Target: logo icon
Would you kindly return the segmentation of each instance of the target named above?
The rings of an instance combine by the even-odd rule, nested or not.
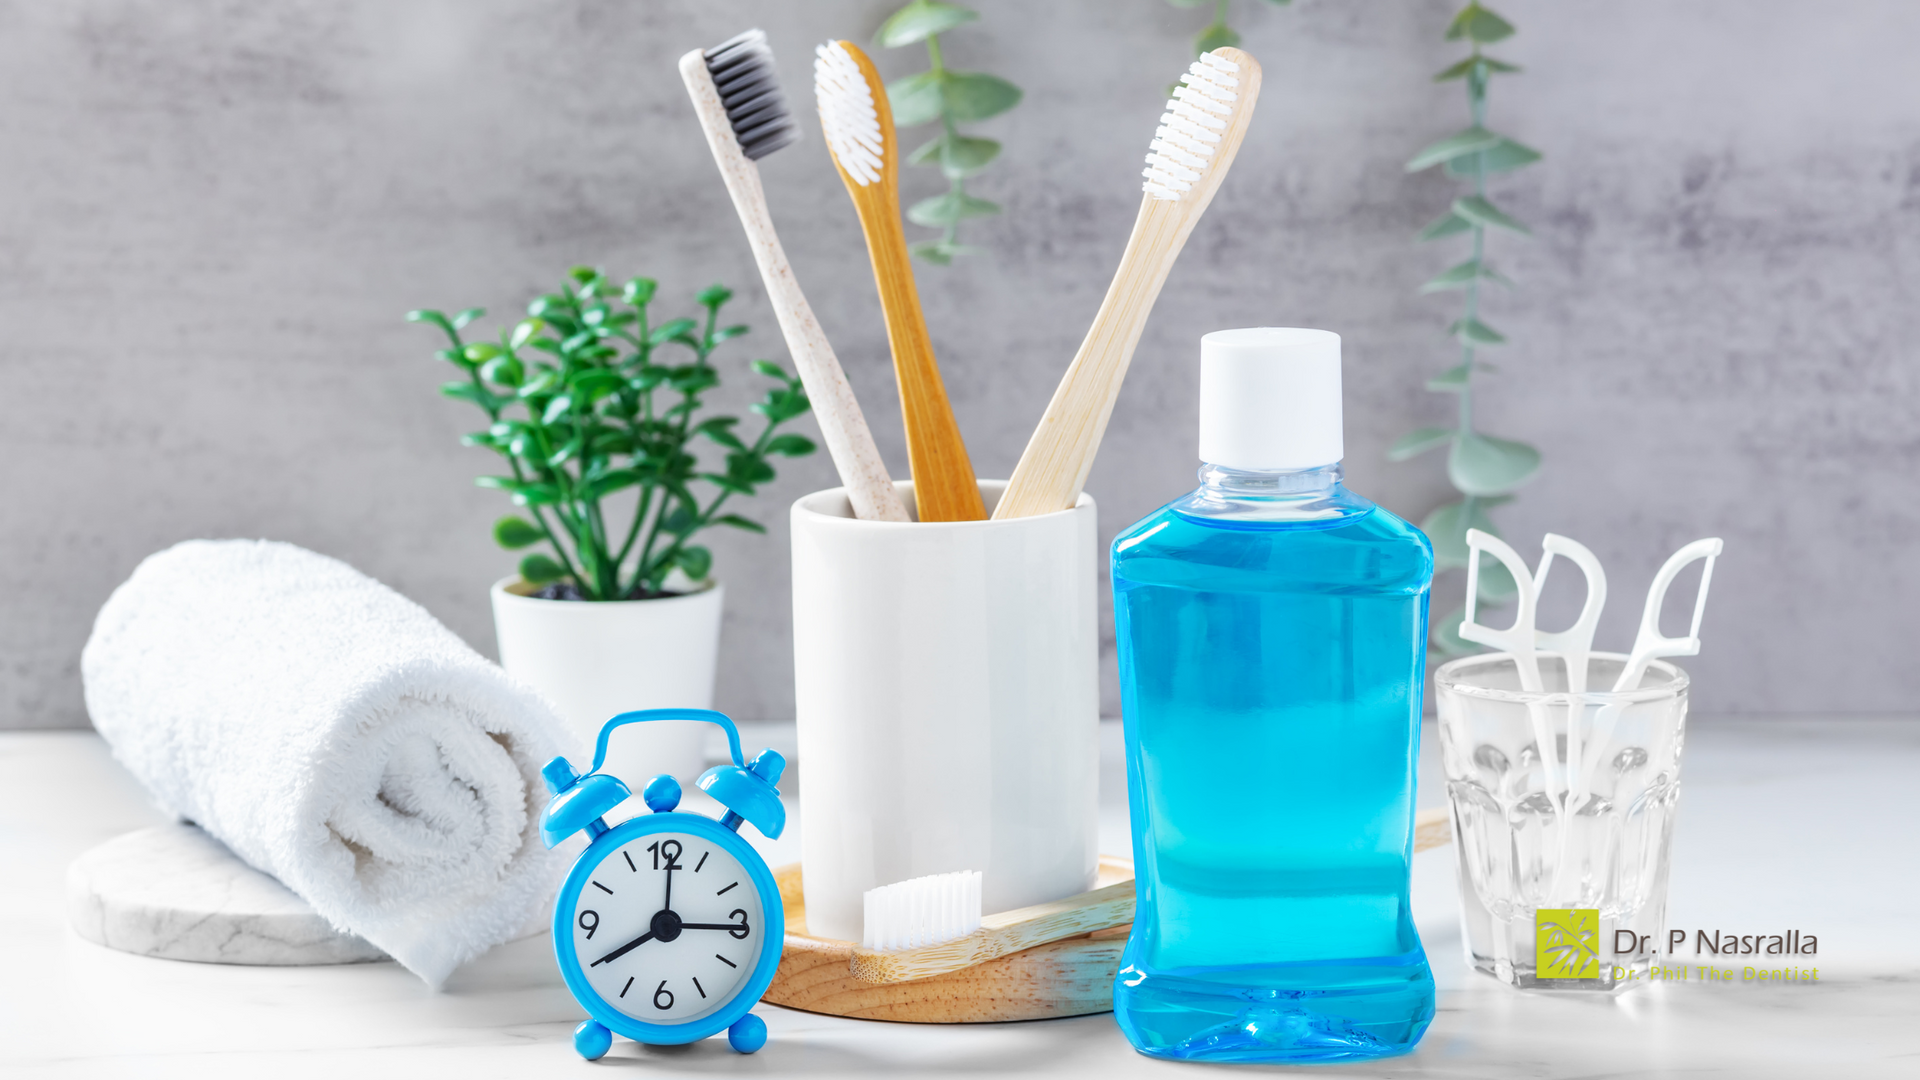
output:
[[[1597,979],[1600,974],[1598,909],[1551,909],[1541,908],[1536,911],[1536,979]]]

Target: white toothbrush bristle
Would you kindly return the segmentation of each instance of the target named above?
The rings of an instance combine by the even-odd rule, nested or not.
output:
[[[863,948],[876,951],[889,951],[938,944],[968,935],[981,927],[981,871],[962,871],[916,878],[869,890],[863,894]]]
[[[883,173],[885,148],[872,92],[860,67],[839,41],[831,41],[816,47],[815,76],[816,98],[824,136],[837,161],[855,183],[863,187],[878,181]]]
[[[1181,78],[1183,85],[1176,87],[1146,157],[1143,188],[1147,195],[1161,200],[1179,200],[1202,178],[1220,143],[1238,95],[1237,65],[1210,52],[1199,57]]]

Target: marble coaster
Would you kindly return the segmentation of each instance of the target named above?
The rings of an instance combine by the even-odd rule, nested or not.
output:
[[[71,864],[68,875],[69,918],[74,930],[88,940],[124,952],[170,959],[238,965],[295,966],[353,963],[386,959],[385,954],[361,938],[335,930],[304,901],[271,876],[252,868],[195,825],[176,823],[125,834],[87,851]]]

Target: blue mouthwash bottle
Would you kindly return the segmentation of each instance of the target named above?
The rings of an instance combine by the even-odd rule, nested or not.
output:
[[[1112,547],[1112,567],[1137,889],[1137,913],[1114,988],[1115,1019],[1141,1053],[1177,1059],[1267,1062],[1343,1061],[1402,1054],[1418,1043],[1434,1013],[1434,982],[1408,908],[1412,826],[1432,549],[1422,532],[1342,486],[1340,338],[1322,330],[1259,328],[1215,332],[1202,338],[1200,488],[1123,531]]]

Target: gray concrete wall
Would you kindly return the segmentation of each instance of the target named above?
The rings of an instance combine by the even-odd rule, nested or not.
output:
[[[0,728],[85,725],[76,660],[97,607],[145,554],[189,536],[274,536],[343,558],[419,600],[485,652],[493,648],[485,588],[512,565],[486,535],[504,500],[469,484],[489,457],[456,445],[475,417],[438,397],[432,335],[398,318],[413,306],[515,308],[577,261],[660,278],[676,302],[714,279],[733,283],[755,332],[728,362],[785,351],[672,64],[680,52],[762,24],[779,50],[790,92],[809,94],[808,47],[829,35],[865,40],[892,5],[886,0],[683,4],[492,0],[235,4],[76,0],[0,7]],[[1558,3],[1506,0],[1522,34],[1502,52],[1529,71],[1495,86],[1493,121],[1549,156],[1497,190],[1538,232],[1495,249],[1524,287],[1488,305],[1513,342],[1480,399],[1485,429],[1540,445],[1547,467],[1501,521],[1525,552],[1550,528],[1588,542],[1610,565],[1616,596],[1601,641],[1624,644],[1645,582],[1666,552],[1701,534],[1725,536],[1694,707],[1710,712],[1913,711],[1920,667],[1907,659],[1920,583],[1906,559],[1916,528],[1915,276],[1920,245],[1920,101],[1910,78],[1920,10],[1901,0]],[[1400,170],[1412,150],[1462,124],[1459,87],[1427,81],[1460,51],[1439,38],[1454,3],[1242,3],[1235,11],[1267,82],[1246,148],[1160,299],[1091,481],[1107,536],[1192,485],[1198,335],[1213,328],[1265,323],[1328,327],[1346,335],[1349,481],[1415,519],[1447,495],[1438,460],[1389,466],[1383,448],[1406,428],[1447,415],[1421,380],[1449,364],[1449,301],[1412,292],[1453,254],[1408,241],[1450,198],[1449,182]],[[1008,148],[975,188],[1008,212],[968,231],[991,254],[919,275],[933,336],[979,472],[1005,476],[1099,302],[1137,206],[1140,156],[1200,14],[1152,0],[979,1],[985,22],[948,40],[951,63],[1003,73],[1028,90],[1024,106],[985,127]],[[807,139],[762,166],[789,251],[897,470],[905,460],[879,313],[854,216],[809,118]],[[791,698],[785,507],[795,495],[833,482],[825,455],[793,464],[751,510],[774,535],[713,538],[730,591],[720,703],[745,719],[788,716]],[[921,66],[903,51],[878,58],[896,76]],[[936,191],[938,177],[914,171],[909,195]]]

